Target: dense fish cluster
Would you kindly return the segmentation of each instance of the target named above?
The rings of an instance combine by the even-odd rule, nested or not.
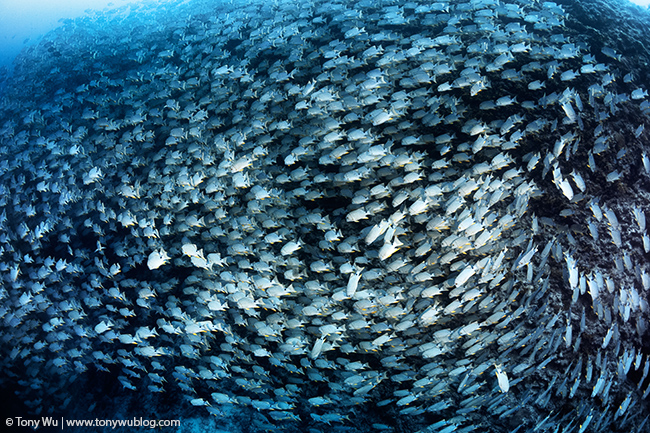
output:
[[[14,75],[7,80],[0,105],[0,239],[2,379],[35,414],[57,413],[71,404],[70,384],[91,373],[115,378],[125,392],[171,394],[227,423],[242,412],[251,431],[594,432],[648,432],[649,357],[648,308],[650,238],[646,226],[650,165],[646,151],[649,104],[644,75],[610,43],[588,39],[565,25],[570,14],[558,3],[485,0],[428,2],[424,1],[245,1],[216,6],[197,1],[149,10],[145,7],[68,22],[18,58]]]

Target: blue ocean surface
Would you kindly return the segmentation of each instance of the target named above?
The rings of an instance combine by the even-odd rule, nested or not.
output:
[[[650,359],[649,308],[650,272],[648,118],[650,111],[650,16],[646,6],[611,0],[536,2],[509,0],[160,1],[0,4],[0,384],[3,431],[71,431],[278,432],[649,432]]]

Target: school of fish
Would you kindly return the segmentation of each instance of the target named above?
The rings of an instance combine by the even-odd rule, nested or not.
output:
[[[650,243],[646,222],[650,184],[647,81],[613,45],[583,37],[565,21],[579,20],[558,3],[499,0],[234,1],[220,4],[199,0],[125,8],[68,21],[20,56],[0,95],[0,321],[2,384],[20,388],[18,396],[35,414],[56,413],[70,404],[69,384],[90,371],[114,375],[125,393],[168,393],[228,423],[235,412],[246,414],[247,431],[554,432],[648,431]]]

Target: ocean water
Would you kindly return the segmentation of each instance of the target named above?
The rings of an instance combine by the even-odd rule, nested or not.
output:
[[[3,3],[0,90],[0,306],[2,431],[139,431],[143,429],[194,432],[647,432],[649,384],[648,305],[650,236],[647,229],[650,165],[648,147],[650,16],[645,6],[619,1],[304,1],[211,1],[191,0],[56,6]]]
[[[61,2],[46,0],[29,0],[18,2],[3,0],[0,4],[0,67],[6,67],[10,69],[13,61],[23,48],[34,46],[47,33],[62,25],[64,21],[74,19],[100,11],[119,8],[131,3],[125,0],[116,0],[112,1],[104,0],[97,1],[79,0],[68,0]]]

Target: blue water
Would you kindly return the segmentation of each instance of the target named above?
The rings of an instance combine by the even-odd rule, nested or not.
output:
[[[0,67],[10,67],[13,61],[23,48],[33,46],[38,43],[45,34],[60,26],[64,20],[68,20],[90,15],[102,11],[119,8],[129,4],[137,4],[137,1],[129,0],[29,0],[16,1],[12,0],[0,0]]]

